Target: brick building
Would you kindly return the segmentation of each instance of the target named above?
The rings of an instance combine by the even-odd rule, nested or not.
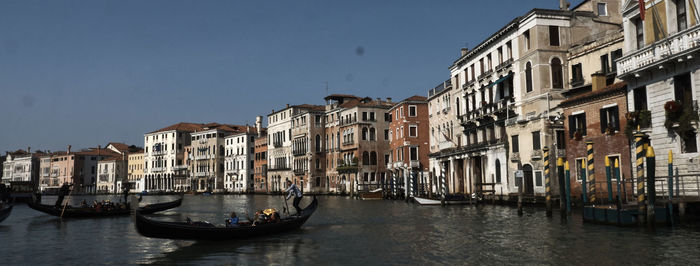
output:
[[[390,142],[390,152],[386,167],[388,172],[388,176],[392,181],[394,176],[404,184],[413,184],[412,191],[408,186],[404,186],[403,194],[411,196],[415,196],[426,193],[430,187],[429,174],[429,162],[428,155],[430,151],[429,143],[430,137],[430,129],[428,113],[428,104],[427,97],[419,96],[412,96],[394,105],[389,111],[391,118],[388,130],[388,135]]]

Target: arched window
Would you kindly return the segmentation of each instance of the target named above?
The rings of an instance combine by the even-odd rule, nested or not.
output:
[[[526,87],[526,92],[530,92],[533,90],[532,77],[532,69],[531,64],[529,61],[526,65],[525,69]]]
[[[458,97],[457,97],[455,102],[456,112],[456,113],[458,117],[461,115],[461,110],[460,106],[461,106],[460,102],[460,98]]]
[[[371,141],[375,141],[376,139],[376,132],[375,128],[370,128],[369,133],[369,140]]]
[[[365,165],[369,165],[370,163],[369,153],[366,150],[364,153],[363,151],[362,160],[362,164]]]
[[[498,158],[495,162],[495,183],[500,183],[501,181],[501,170],[500,161]]]
[[[552,88],[556,88],[561,89],[563,88],[563,81],[561,60],[560,59],[555,57],[551,61],[551,65],[550,63],[551,68],[552,80]]]
[[[372,151],[370,154],[370,164],[373,165],[377,165],[377,155],[375,151]]]
[[[320,152],[321,150],[321,139],[320,135],[317,134],[315,137],[315,150],[316,152]]]
[[[368,138],[368,130],[367,128],[363,128],[362,131],[362,140],[367,140]]]

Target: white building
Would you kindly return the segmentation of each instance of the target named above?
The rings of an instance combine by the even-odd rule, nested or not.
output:
[[[204,124],[184,123],[175,124],[149,133],[144,134],[144,171],[143,190],[150,191],[174,191],[174,180],[180,178],[188,178],[186,161],[184,157],[184,146],[190,145],[191,139],[190,133],[203,129]]]
[[[655,148],[657,163],[657,176],[665,175],[668,150],[673,152],[674,165],[680,174],[691,174],[700,172],[700,162],[698,124],[697,120],[683,121],[680,117],[698,116],[698,101],[700,97],[700,31],[698,7],[700,0],[669,0],[645,1],[645,19],[641,20],[638,2],[627,0],[623,6],[623,18],[624,36],[623,57],[616,61],[617,65],[618,77],[626,81],[628,90],[628,110],[633,117],[644,111],[651,115],[651,120],[640,124],[642,131],[650,136],[650,145]],[[670,112],[666,108],[676,104],[678,111]],[[632,152],[635,159],[633,146]]]
[[[225,137],[225,167],[224,188],[228,191],[240,193],[252,192],[254,188],[254,146],[256,133],[254,128],[248,127],[246,132],[234,134]]]
[[[127,182],[127,163],[126,154],[122,154],[104,159],[99,161],[97,165],[98,176],[97,183],[97,193],[120,193],[122,184]]]
[[[287,105],[287,107],[278,111],[274,111],[268,115],[268,176],[270,181],[269,188],[269,192],[278,192],[284,189],[284,181],[293,179],[292,168],[292,128],[291,119],[294,113],[295,107]]]
[[[40,165],[39,158],[44,153],[40,152],[33,154],[30,152],[22,150],[19,150],[7,153],[5,162],[3,162],[3,168],[2,183],[8,185],[12,182],[32,182],[36,187],[39,181],[39,169]]]

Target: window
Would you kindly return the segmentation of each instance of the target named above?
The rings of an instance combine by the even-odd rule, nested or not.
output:
[[[377,165],[377,155],[375,151],[372,151],[370,154],[370,164],[373,165]]]
[[[644,110],[648,110],[648,108],[646,96],[646,87],[638,87],[640,88],[636,88],[633,90],[634,110],[637,111]]]
[[[368,130],[367,128],[363,128],[362,131],[362,140],[367,140],[368,138]]]
[[[470,68],[471,70],[471,80],[473,81],[475,78],[475,67],[473,63]]]
[[[611,107],[600,109],[601,129],[601,133],[605,133],[608,129],[614,132],[620,130],[620,126],[618,114],[618,106]]]
[[[622,49],[618,49],[612,52],[611,53],[611,70],[612,72],[616,72],[616,60],[622,57]]]
[[[644,47],[644,42],[645,44],[644,37],[643,26],[643,22],[640,18],[636,18],[633,22],[634,22],[635,30],[636,35],[637,49],[640,49]]]
[[[690,131],[686,131],[682,133],[681,132],[680,138],[681,136],[681,147],[682,153],[694,153],[698,152],[697,143],[697,136],[696,131],[692,130]]]
[[[583,79],[582,68],[582,64],[580,63],[576,64],[573,64],[572,67],[572,86],[582,85],[584,80]]]
[[[369,119],[370,121],[374,121],[376,120],[375,113],[376,112],[370,112],[369,115]]]
[[[540,135],[540,131],[534,131],[536,132],[532,132],[532,136],[533,148],[535,150],[540,150],[541,148]]]
[[[586,117],[585,113],[578,113],[580,114],[571,115],[568,117],[569,121],[569,132],[570,138],[574,138],[575,133],[578,132],[581,136],[585,136],[586,134]]]
[[[607,10],[607,6],[606,3],[598,3],[597,8],[598,6],[598,15],[601,16],[608,16]]]
[[[535,173],[535,185],[538,186],[542,186],[542,171],[537,171],[533,172]]]
[[[552,79],[552,88],[556,88],[561,89],[563,88],[563,78],[562,67],[561,62],[559,58],[553,58],[550,65],[551,69]]]
[[[559,27],[557,26],[549,26],[549,30],[550,46],[558,46],[560,45],[559,34]]]
[[[417,137],[418,134],[417,129],[417,125],[409,125],[409,137]]]
[[[418,159],[418,147],[410,147],[410,160],[413,161],[417,161]]]
[[[495,183],[501,183],[501,171],[500,160],[498,159],[496,159],[495,164]]]
[[[315,150],[316,152],[320,152],[321,150],[321,139],[320,135],[317,134],[315,137]]]
[[[368,116],[367,112],[362,112],[362,120],[365,121],[367,120]]]
[[[508,59],[512,59],[512,45],[510,41],[506,43],[507,53]]]
[[[676,5],[677,25],[677,29],[679,32],[684,30],[687,29],[687,13],[686,9],[685,0],[676,0]]]
[[[487,57],[487,64],[488,70],[492,70],[492,59],[491,54],[488,54]]]
[[[365,165],[369,165],[370,163],[369,158],[369,154],[366,150],[364,153],[363,151],[362,160],[362,164]]]
[[[369,173],[364,173],[363,181],[366,182],[368,182],[369,178],[367,177],[369,177]]]
[[[498,63],[499,65],[503,63],[503,49],[502,47],[498,47],[497,50],[497,55]]]
[[[390,136],[389,132],[391,132],[387,129],[385,129],[384,132],[384,140],[390,140]]]
[[[603,74],[606,74],[610,72],[610,68],[609,63],[608,56],[609,55],[605,54],[600,57],[601,65],[601,72],[602,70]]]
[[[686,108],[691,108],[692,106],[693,100],[691,83],[690,74],[686,73],[674,77],[674,90],[675,100],[681,103],[681,108],[685,109]]]
[[[575,159],[575,167],[574,169],[570,169],[572,173],[576,176],[576,180],[579,181],[583,180],[582,175],[581,176],[582,169],[586,169],[586,162],[585,158],[579,158]],[[587,170],[582,170],[585,171]]]
[[[384,116],[385,121],[387,122],[391,122],[392,120],[391,113],[385,113]]]
[[[480,75],[483,75],[485,71],[483,70],[485,70],[484,63],[484,59],[482,58],[479,60],[480,72],[479,71]]]
[[[416,117],[417,115],[417,107],[412,105],[408,107],[409,111],[409,117]]]
[[[515,153],[519,152],[519,146],[518,135],[515,135],[511,136],[511,149],[513,153]]]
[[[372,141],[376,141],[376,129],[374,128],[370,128],[369,133],[369,140]]]
[[[524,39],[525,50],[529,50],[531,48],[530,45],[530,34],[529,30],[528,30],[523,33]]]
[[[530,92],[533,90],[532,77],[532,72],[531,63],[527,61],[525,69],[526,81],[526,92]]]
[[[566,149],[566,143],[565,134],[563,130],[557,130],[555,131],[556,137],[556,148],[559,149]]]

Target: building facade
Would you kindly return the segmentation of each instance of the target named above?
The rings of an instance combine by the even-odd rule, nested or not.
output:
[[[144,134],[144,171],[143,190],[150,191],[173,191],[176,180],[189,180],[188,171],[188,167],[185,163],[186,159],[184,156],[184,147],[190,145],[191,141],[191,133],[202,129],[204,124],[186,123],[182,122],[148,133]]]
[[[325,112],[325,107],[316,105],[300,105],[299,111],[292,116],[292,151],[293,159],[292,168],[294,175],[293,182],[298,183],[305,192],[320,193],[327,192],[327,184],[325,178],[325,157],[323,153],[322,137],[325,133],[325,126],[324,122]]]
[[[247,131],[240,133],[234,133],[224,138],[226,155],[225,160],[225,165],[224,190],[239,193],[245,193],[254,191],[254,151],[255,139],[257,135],[256,131],[250,127],[247,127]]]
[[[256,127],[257,137],[255,140],[255,146],[254,150],[255,154],[254,163],[254,191],[257,193],[265,193],[269,192],[269,188],[270,180],[268,180],[267,169],[267,148],[268,146],[267,129],[262,127],[262,117],[258,116],[256,119]]]
[[[140,192],[144,189],[144,185],[142,182],[144,174],[144,165],[145,167],[144,158],[144,150],[134,151],[128,154],[128,166],[127,179],[131,187],[132,193],[136,193]]]
[[[401,179],[403,184],[409,184],[408,186],[404,186],[403,195],[416,196],[427,195],[431,186],[428,155],[430,151],[429,143],[430,137],[430,127],[428,113],[428,102],[426,97],[422,96],[413,96],[397,103],[389,110],[390,122],[388,130],[381,133],[383,137],[388,137],[390,144],[388,157],[386,166],[388,175],[385,177],[391,180],[383,180],[390,184],[389,188],[394,188],[393,179]],[[411,189],[410,184],[414,184]]]
[[[109,194],[112,193],[120,193],[122,184],[126,184],[128,180],[127,177],[127,154],[120,154],[115,156],[109,157],[99,161],[97,164],[98,177],[97,182],[97,193]]]

